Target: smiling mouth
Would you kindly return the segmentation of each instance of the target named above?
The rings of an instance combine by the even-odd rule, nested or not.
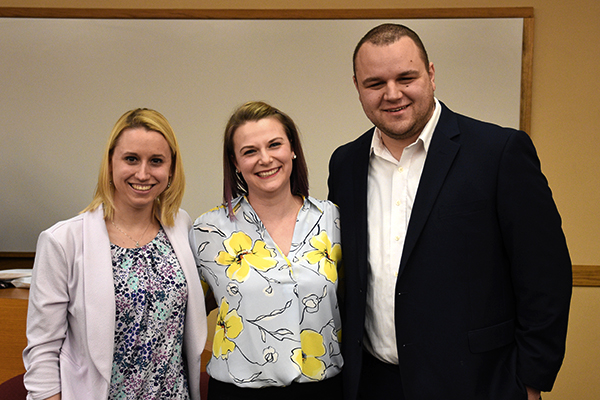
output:
[[[408,105],[404,106],[392,109],[384,110],[387,112],[392,112],[390,113],[397,112],[404,110],[408,108]]]
[[[141,191],[147,191],[151,189],[152,187],[152,185],[148,185],[134,184],[130,183],[130,185],[133,189]]]
[[[280,169],[280,167],[267,171],[257,173],[258,176],[262,178],[265,178],[273,175],[277,173]]]

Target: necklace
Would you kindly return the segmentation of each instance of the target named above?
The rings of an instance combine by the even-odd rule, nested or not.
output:
[[[144,236],[147,230],[152,223],[152,219],[138,240],[133,239],[130,235],[125,232],[118,226],[116,224],[113,219],[111,221],[114,227],[127,237],[134,242],[135,242],[135,247],[138,248],[140,247],[139,240],[141,240]]]

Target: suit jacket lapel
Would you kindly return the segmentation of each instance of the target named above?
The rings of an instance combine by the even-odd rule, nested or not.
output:
[[[359,140],[354,159],[355,161],[352,165],[353,186],[349,192],[353,202],[353,218],[356,218],[356,240],[355,244],[357,248],[358,260],[360,278],[363,285],[367,284],[368,268],[367,269],[368,262],[367,253],[368,243],[367,198],[368,192],[367,188],[370,152],[371,144],[374,127],[365,134]]]
[[[412,211],[409,223],[399,270],[399,276],[404,270],[416,243],[431,212],[433,206],[442,187],[448,172],[459,149],[460,145],[453,139],[460,134],[455,114],[441,103],[442,107],[442,112],[431,141]]]
[[[88,345],[90,354],[95,367],[110,384],[114,343],[115,309],[114,289],[110,243],[103,216],[103,208],[100,207],[94,211],[86,213],[84,217],[83,236],[83,272],[85,300],[85,321],[87,329]]]

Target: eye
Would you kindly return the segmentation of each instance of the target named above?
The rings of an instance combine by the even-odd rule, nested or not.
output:
[[[242,151],[242,155],[246,156],[254,154],[256,151],[253,149],[247,149]]]
[[[373,82],[366,85],[365,84],[365,88],[370,89],[377,89],[381,88],[384,84],[383,82]]]
[[[137,157],[133,156],[129,155],[131,156],[126,156],[125,155],[124,160],[129,163],[133,163],[137,161]]]
[[[151,161],[153,164],[161,164],[165,161],[161,158],[155,158],[151,159]]]
[[[409,72],[411,73],[404,74],[400,76],[397,78],[397,82],[404,84],[409,83],[419,78],[419,76],[418,74],[414,72]]]
[[[280,142],[275,142],[271,143],[269,147],[274,148],[276,148],[282,145],[282,143]]]

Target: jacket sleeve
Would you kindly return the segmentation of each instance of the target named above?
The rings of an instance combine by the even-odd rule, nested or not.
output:
[[[542,173],[535,149],[528,135],[517,130],[507,141],[500,164],[498,182],[498,216],[506,249],[510,262],[517,309],[517,323],[515,335],[518,352],[517,375],[524,384],[543,391],[550,391],[563,361],[572,286],[571,262],[561,224],[561,220],[546,179]]]
[[[50,231],[43,231],[39,238],[37,246],[30,290],[27,320],[27,334],[28,344],[23,353],[24,364],[27,371],[24,378],[25,385],[29,393],[28,399],[44,399],[60,392],[61,388],[59,360],[60,351],[66,336],[67,328],[67,312],[69,300],[68,285],[68,262],[64,248],[55,238]]]

